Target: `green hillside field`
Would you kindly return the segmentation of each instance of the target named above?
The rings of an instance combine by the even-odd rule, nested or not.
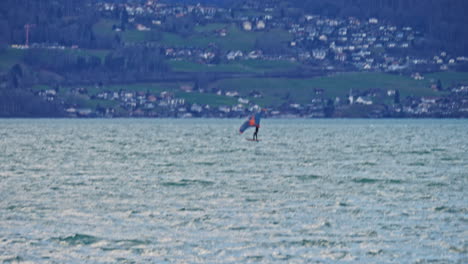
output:
[[[220,64],[216,65],[204,64],[197,63],[184,60],[170,60],[169,64],[172,70],[178,72],[220,72],[243,73],[253,73],[276,72],[284,72],[291,71],[297,68],[299,65],[298,63],[286,60],[273,60],[269,61],[263,60],[243,60]]]
[[[207,88],[219,88],[225,91],[238,91],[242,97],[247,98],[251,101],[265,107],[275,107],[287,102],[306,104],[310,103],[313,96],[314,89],[324,89],[324,98],[347,97],[351,88],[356,95],[360,91],[372,89],[379,89],[383,91],[390,89],[399,89],[402,98],[409,96],[439,96],[444,95],[448,92],[439,92],[431,89],[431,84],[440,79],[443,87],[459,83],[468,82],[468,73],[458,72],[443,72],[427,74],[425,80],[417,81],[405,76],[380,73],[359,73],[355,72],[336,74],[329,76],[304,79],[272,78],[244,78],[224,79],[209,83]],[[92,96],[104,91],[123,91],[147,92],[158,94],[164,91],[171,92],[175,97],[184,99],[189,103],[196,103],[202,105],[209,105],[215,107],[223,105],[237,105],[237,98],[210,93],[184,92],[180,88],[185,85],[193,86],[193,83],[183,82],[171,82],[169,83],[144,83],[104,85],[103,87],[87,86],[88,95]],[[119,104],[114,102],[86,98],[81,95],[75,95],[70,92],[73,87],[64,87],[59,90],[59,96],[66,98],[66,102],[71,100],[82,107],[93,107],[98,104],[102,106]],[[260,92],[264,97],[256,98],[249,97],[249,93],[255,90]],[[36,91],[50,89],[48,85],[37,85],[32,88]],[[386,103],[392,102],[392,98],[384,99]]]
[[[21,61],[22,57],[24,56],[25,50],[13,49],[11,48],[7,48],[2,51],[0,51],[0,72],[4,71],[8,71],[12,66],[20,61]]]
[[[254,100],[257,102],[266,106],[270,105],[275,106],[280,104],[287,100],[299,103],[309,103],[312,98],[313,89],[323,89],[325,98],[346,97],[351,88],[355,92],[373,89],[387,90],[392,89],[399,89],[401,97],[414,96],[436,96],[444,93],[431,90],[431,83],[441,80],[443,86],[454,84],[461,82],[468,82],[468,73],[456,72],[444,72],[428,74],[425,79],[420,81],[414,80],[407,76],[396,75],[384,73],[362,73],[354,72],[352,73],[340,73],[324,77],[320,77],[304,79],[272,78],[248,78],[226,79],[220,80],[212,84],[213,87],[217,87],[229,91],[237,91],[243,96],[247,96],[251,91],[255,90],[263,93],[263,98]]]

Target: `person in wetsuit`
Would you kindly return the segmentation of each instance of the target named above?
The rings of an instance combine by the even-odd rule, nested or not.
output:
[[[255,131],[253,135],[253,140],[258,141],[258,136],[259,126],[258,124],[255,128]]]
[[[260,121],[262,117],[263,113],[267,112],[266,111],[266,109],[262,109],[261,111],[249,117],[249,119],[244,122],[240,128],[239,131],[241,134],[247,129],[250,127],[255,127],[255,132],[254,132],[252,140],[254,141],[258,141],[258,133],[260,125]]]

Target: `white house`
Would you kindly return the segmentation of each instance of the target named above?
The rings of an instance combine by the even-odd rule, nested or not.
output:
[[[249,102],[249,100],[247,99],[242,98],[238,98],[238,102],[242,104],[248,104]]]
[[[227,59],[230,60],[234,60],[239,57],[243,57],[243,52],[239,50],[235,51],[230,51],[226,56]]]
[[[236,91],[233,92],[229,91],[224,94],[229,97],[234,97],[239,96],[239,93]]]
[[[137,24],[136,27],[137,30],[140,31],[150,31],[150,28],[147,27],[141,24]]]
[[[327,55],[327,51],[323,49],[314,49],[312,52],[313,57],[318,60],[322,60],[325,59],[326,55]]]
[[[252,29],[252,23],[249,21],[244,21],[242,25],[242,28],[246,31],[251,31]]]
[[[225,113],[229,113],[231,111],[230,107],[226,106],[221,106],[217,109],[220,109],[218,110]]]
[[[377,18],[369,18],[368,22],[370,23],[368,24],[378,24],[378,22],[379,22]]]
[[[196,104],[193,104],[190,109],[191,112],[195,112],[199,113],[202,112],[203,108],[200,106]]]
[[[359,96],[356,100],[356,103],[367,105],[371,105],[373,104],[372,100]]]
[[[266,26],[264,21],[263,20],[259,20],[258,22],[257,20],[256,27],[257,30],[261,30],[265,29]]]

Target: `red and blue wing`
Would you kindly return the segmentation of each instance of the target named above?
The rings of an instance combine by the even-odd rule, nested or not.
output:
[[[246,130],[251,127],[259,127],[260,125],[261,113],[257,113],[257,114],[250,116],[248,120],[243,123],[240,128],[239,131],[241,134]]]
[[[241,126],[239,130],[239,131],[241,134],[250,127],[249,122],[249,120],[248,120],[244,122]]]

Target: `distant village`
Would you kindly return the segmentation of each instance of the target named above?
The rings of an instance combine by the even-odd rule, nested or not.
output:
[[[294,38],[287,44],[291,52],[275,56],[267,55],[261,50],[252,50],[248,51],[236,50],[227,51],[223,54],[217,54],[213,48],[196,48],[187,43],[186,47],[165,47],[165,54],[168,59],[188,59],[196,61],[209,63],[216,56],[221,56],[227,60],[264,60],[287,59],[294,61],[311,62],[320,65],[329,70],[346,66],[352,67],[356,70],[377,71],[383,71],[387,72],[418,69],[423,69],[427,71],[445,71],[459,63],[468,62],[468,57],[462,56],[454,56],[444,51],[426,57],[408,56],[407,50],[416,49],[415,45],[424,38],[424,34],[409,26],[401,27],[390,25],[376,18],[370,18],[363,21],[353,17],[341,18],[330,18],[311,14],[307,14],[300,18],[282,17],[275,16],[275,7],[258,3],[253,6],[248,6],[244,8],[256,14],[251,15],[240,12],[232,14],[232,10],[222,8],[197,5],[169,5],[150,0],[143,4],[129,4],[99,3],[97,8],[104,13],[114,11],[117,7],[124,8],[128,14],[130,23],[139,31],[150,31],[164,24],[164,20],[171,16],[179,18],[190,15],[195,12],[203,15],[205,20],[211,23],[222,23],[227,25],[223,28],[214,30],[209,34],[220,37],[225,37],[230,34],[228,24],[233,23],[245,31],[259,32],[277,29],[286,29]],[[151,17],[147,24],[137,23],[139,17]],[[114,31],[122,31],[117,25]]]
[[[424,80],[424,72],[446,71],[452,69],[459,64],[468,62],[468,57],[452,55],[444,51],[424,57],[409,55],[411,50],[417,49],[418,42],[424,37],[423,33],[409,26],[397,27],[371,17],[366,20],[361,20],[352,17],[342,18],[329,18],[312,14],[307,14],[300,18],[282,17],[275,16],[274,7],[259,4],[247,8],[253,12],[246,13],[238,12],[234,14],[228,9],[198,5],[170,5],[149,0],[144,4],[122,4],[99,2],[95,7],[104,14],[112,12],[117,8],[124,8],[128,15],[130,24],[138,31],[149,31],[161,26],[168,17],[183,17],[196,12],[212,23],[235,25],[242,31],[259,32],[285,28],[293,38],[285,43],[289,50],[284,54],[267,55],[263,50],[257,49],[246,51],[240,50],[231,50],[221,53],[214,47],[192,47],[190,43],[183,47],[163,46],[164,56],[169,60],[185,60],[210,65],[217,55],[223,61],[258,60],[288,60],[318,66],[326,72],[344,71],[399,72],[409,75],[415,80]],[[308,104],[286,103],[268,112],[270,117],[347,117],[349,108],[360,106],[366,109],[366,117],[468,117],[468,84],[459,84],[444,88],[445,97],[418,97],[400,100],[399,90],[390,89],[386,90],[350,91],[346,97],[325,98],[323,89],[315,89],[311,91],[313,99]],[[213,105],[190,102],[177,96],[170,90],[157,93],[132,91],[128,90],[112,91],[104,88],[96,94],[89,94],[86,88],[76,88],[72,91],[87,98],[111,102],[104,105],[98,105],[94,108],[80,108],[73,105],[66,105],[67,116],[73,117],[241,117],[258,110],[260,106],[251,102],[247,97],[242,97],[238,91],[224,91],[214,88],[209,90],[197,88],[192,85],[181,85],[180,90],[186,93],[209,93],[230,97],[238,103],[231,105]],[[49,101],[58,100],[57,90],[50,89],[36,93]],[[220,38],[228,36],[231,28],[227,26],[207,33]],[[248,95],[252,98],[262,98],[261,92],[253,90]],[[116,32],[124,30],[117,25],[112,28]],[[434,83],[432,89],[437,90],[443,89]],[[143,21],[138,17],[152,17]]]
[[[292,103],[269,109],[267,116],[280,118],[289,117],[322,118],[329,117],[365,117],[372,118],[395,117],[468,117],[468,85],[452,87],[449,92],[451,96],[441,97],[415,97],[400,104],[398,90],[374,90],[354,93],[351,89],[347,98],[337,97],[333,100],[324,98],[322,89],[313,89],[313,99],[307,104]],[[238,103],[234,105],[213,106],[208,104],[203,105],[188,102],[184,99],[175,97],[173,93],[166,91],[156,94],[148,92],[122,91],[103,91],[90,96],[86,88],[76,88],[71,91],[89,99],[98,99],[102,102],[108,102],[114,106],[97,105],[95,109],[91,108],[77,108],[73,106],[67,106],[66,111],[68,117],[170,117],[177,118],[210,117],[224,118],[231,117],[244,117],[249,114],[259,111],[261,107],[257,104],[253,104],[246,98],[241,97],[237,91],[231,91],[225,92],[215,89],[211,91],[193,90],[191,86],[183,85],[186,93],[211,93],[234,98]],[[36,93],[48,101],[61,100],[54,88]],[[356,116],[349,115],[349,110],[354,107],[365,108],[365,116],[360,113]],[[252,91],[250,97],[262,97],[262,94],[257,91]],[[380,102],[389,101],[392,103],[386,104]]]

